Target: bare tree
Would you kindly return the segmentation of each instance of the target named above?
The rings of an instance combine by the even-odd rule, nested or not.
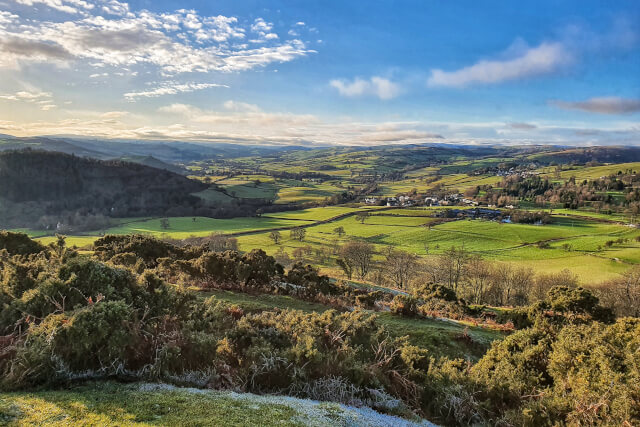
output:
[[[364,279],[367,275],[372,265],[372,259],[374,251],[374,247],[371,243],[354,241],[346,243],[340,250],[341,258],[354,267],[360,279]]]
[[[549,290],[555,286],[578,287],[578,277],[569,270],[565,269],[558,273],[542,274],[537,275],[534,284],[529,291],[528,295],[529,297],[529,302],[533,302],[545,299]]]
[[[440,257],[440,265],[441,273],[446,281],[446,285],[458,293],[458,287],[465,273],[465,268],[469,260],[470,254],[462,247],[457,248],[452,246],[452,247],[444,252]]]
[[[490,286],[486,293],[485,302],[495,305],[513,305],[517,306],[527,304],[530,299],[529,293],[533,290],[535,281],[533,270],[525,267],[515,268],[508,264],[498,264],[492,270]]]
[[[166,230],[170,228],[170,223],[168,218],[166,217],[161,219],[160,220],[160,227],[164,230]]]
[[[282,237],[280,232],[276,230],[274,231],[272,231],[269,235],[270,238],[277,246],[280,242]]]
[[[306,252],[304,248],[300,247],[293,250],[292,254],[295,261],[296,262],[304,263],[305,262],[305,258]]]
[[[485,301],[485,294],[489,285],[492,276],[491,265],[480,257],[478,256],[474,256],[469,259],[465,272],[466,274],[465,281],[468,287],[468,291],[463,293],[464,296],[472,302],[477,304]]]
[[[618,316],[627,316],[640,317],[640,266],[636,266],[621,275],[621,277],[605,283],[599,286],[597,290],[597,294],[603,305],[613,308]]]
[[[280,264],[286,267],[289,267],[292,263],[292,261],[289,255],[284,249],[284,247],[280,246],[278,250],[274,255],[275,260]]]
[[[368,212],[358,212],[355,219],[361,223],[361,224],[365,224],[364,223],[370,215]]]
[[[304,228],[300,227],[296,227],[291,230],[290,233],[291,238],[296,240],[303,241],[306,235],[306,231]]]
[[[336,263],[343,271],[349,280],[350,279],[351,279],[353,274],[354,266],[349,262],[351,261],[341,258],[336,259]]]
[[[418,257],[414,254],[399,250],[391,250],[387,252],[386,258],[383,264],[383,269],[386,275],[395,286],[401,289],[407,288],[411,280],[416,275],[418,264]]]
[[[229,250],[234,251],[238,251],[238,243],[236,238],[230,237],[225,235],[221,233],[214,233],[207,237],[206,241],[210,251],[217,252],[223,252]]]

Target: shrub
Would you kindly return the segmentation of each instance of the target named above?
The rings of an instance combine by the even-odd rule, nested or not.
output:
[[[320,275],[317,269],[309,265],[305,265],[301,263],[296,263],[289,271],[286,276],[286,282],[303,287],[308,295],[315,295],[319,293],[326,295],[338,295],[343,293],[342,289],[331,282],[328,276]]]
[[[440,284],[430,283],[418,288],[414,292],[414,296],[421,299],[425,300],[438,299],[445,301],[456,302],[458,298],[454,290],[446,286]]]
[[[26,255],[35,254],[41,252],[45,249],[41,244],[29,238],[27,234],[0,230],[0,251],[4,249],[11,255]]]
[[[175,259],[190,258],[197,256],[198,252],[191,254],[187,251],[179,247],[169,243],[161,241],[151,237],[140,235],[107,235],[95,241],[93,245],[94,254],[99,260],[106,261],[111,260],[115,263],[128,260],[128,258],[117,258],[113,259],[116,255],[130,253],[143,260],[146,266],[151,268],[157,266],[157,258],[170,257]]]
[[[45,334],[53,338],[51,344],[53,355],[59,357],[63,363],[71,369],[76,371],[105,369],[118,362],[125,362],[125,355],[127,348],[133,341],[131,326],[133,311],[124,301],[106,301],[82,308],[68,315],[49,316],[43,323],[32,329],[29,333],[34,335]]]
[[[399,294],[394,297],[390,305],[390,309],[392,313],[401,315],[405,316],[414,317],[419,316],[418,303],[419,302],[416,298],[407,295]]]

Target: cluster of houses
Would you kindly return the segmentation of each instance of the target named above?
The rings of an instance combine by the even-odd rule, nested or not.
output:
[[[496,172],[496,176],[507,176],[518,175],[522,178],[526,178],[531,177],[535,175],[538,175],[540,173],[534,171],[528,170],[518,170],[514,168],[511,168],[507,170],[499,170]]]
[[[518,175],[523,178],[531,177],[540,173],[533,171],[539,167],[536,163],[531,163],[527,165],[522,165],[517,167],[503,168],[497,167],[485,168],[473,171],[472,174],[476,176],[484,175],[486,174],[498,176],[507,176]]]
[[[427,206],[454,206],[458,205],[477,206],[478,202],[464,197],[460,194],[446,194],[448,195],[440,196],[431,195],[424,197],[424,202],[421,196],[404,196],[380,198],[381,197],[365,197],[364,202],[369,205],[404,206],[402,207],[413,206],[419,204],[423,204]]]
[[[401,206],[405,207],[414,206],[418,200],[409,196],[399,196],[397,197],[385,197],[387,198],[369,197],[365,198],[365,203],[371,205],[380,205],[384,204],[387,206]]]
[[[426,196],[424,201],[425,205],[430,206],[441,206],[458,205],[477,206],[478,202],[464,197],[460,194],[449,194],[442,197],[432,195],[430,196]]]

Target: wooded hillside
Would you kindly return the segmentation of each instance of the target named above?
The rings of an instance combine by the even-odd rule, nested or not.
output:
[[[98,215],[122,217],[168,214],[169,210],[183,209],[188,216],[202,201],[190,194],[208,188],[203,184],[172,172],[134,163],[118,161],[103,161],[60,153],[29,150],[0,152],[0,196],[7,205],[17,205],[27,209],[13,210],[13,218],[3,218],[7,220],[27,222],[37,221],[43,216],[58,216],[62,214]]]

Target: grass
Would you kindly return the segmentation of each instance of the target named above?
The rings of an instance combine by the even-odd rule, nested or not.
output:
[[[299,221],[287,220],[265,217],[244,217],[229,219],[215,219],[203,217],[196,217],[194,222],[193,217],[169,217],[169,229],[162,228],[160,219],[154,219],[143,221],[129,223],[123,226],[111,228],[105,231],[108,234],[127,234],[131,233],[144,234],[149,234],[155,236],[160,236],[165,235],[172,238],[181,239],[193,236],[206,236],[216,232],[225,233],[231,233],[251,231],[299,225]]]
[[[415,209],[399,210],[394,209],[375,213],[362,224],[353,217],[348,217],[329,223],[308,227],[305,240],[301,242],[289,238],[288,233],[283,233],[283,241],[277,246],[269,238],[267,233],[258,233],[238,238],[241,249],[246,251],[261,247],[271,254],[282,248],[290,254],[296,248],[311,245],[312,249],[327,248],[352,240],[364,240],[375,244],[380,253],[387,245],[424,256],[438,254],[453,246],[463,246],[471,252],[485,258],[533,268],[538,273],[555,273],[567,268],[577,274],[582,284],[594,284],[611,279],[628,269],[632,263],[640,263],[640,244],[633,239],[640,234],[639,230],[619,225],[554,215],[554,223],[542,226],[523,224],[505,224],[497,222],[480,220],[462,220],[435,225],[430,228],[426,225],[434,219],[421,215],[427,210]],[[627,238],[629,242],[598,251],[598,246],[604,247],[606,241]],[[338,226],[344,227],[346,235],[340,239],[333,231]],[[541,249],[535,243],[548,240],[551,249]],[[333,260],[322,267],[334,270]],[[564,243],[570,245],[570,251],[563,248]]]
[[[152,426],[156,425],[189,426],[245,426],[249,424],[257,426],[279,425],[284,426],[362,425],[416,425],[404,419],[381,415],[369,410],[362,410],[333,403],[323,403],[286,397],[268,396],[181,388],[160,384],[120,384],[113,382],[96,382],[61,390],[4,393],[0,394],[0,424],[11,426],[105,426],[109,425],[128,426]]]
[[[213,188],[208,188],[208,189],[192,194],[204,200],[209,203],[224,204],[231,202],[233,198],[222,192]]]
[[[68,247],[86,248],[92,245],[93,243],[100,236],[67,236],[65,240]],[[46,236],[40,238],[34,239],[42,244],[47,245],[57,241],[57,236]]]
[[[263,217],[267,217],[283,219],[305,220],[320,221],[326,220],[340,215],[358,211],[364,208],[355,208],[339,206],[328,206],[326,207],[312,208],[303,210],[279,212],[264,214]]]
[[[469,251],[485,258],[533,268],[538,273],[555,273],[567,268],[578,275],[582,285],[594,284],[614,278],[634,264],[640,263],[640,243],[634,240],[640,234],[640,230],[600,220],[611,216],[582,211],[555,210],[552,224],[540,226],[524,224],[510,224],[481,220],[460,220],[428,226],[437,219],[429,216],[441,208],[381,209],[377,206],[348,207],[344,206],[331,206],[266,214],[261,217],[222,219],[179,217],[169,218],[169,228],[163,230],[160,219],[124,219],[117,225],[102,232],[120,234],[138,233],[180,239],[196,236],[201,237],[216,233],[252,233],[237,237],[241,250],[263,249],[271,255],[282,248],[291,255],[296,248],[309,246],[313,249],[331,249],[350,240],[363,240],[374,244],[380,254],[385,247],[390,246],[424,256],[439,254],[453,246],[464,247]],[[286,230],[281,231],[282,241],[278,246],[269,238],[270,229],[297,226],[307,224],[305,241],[292,240]],[[88,247],[101,232],[87,235],[67,237],[69,246]],[[364,223],[359,223],[353,215],[325,223],[313,224],[364,209],[370,210],[371,214]],[[333,258],[320,265],[325,273],[334,275],[337,271]],[[621,238],[629,239],[627,243],[606,248],[605,242]],[[31,234],[45,244],[54,241],[55,237],[35,233]],[[541,249],[536,244],[542,241],[549,242],[550,249]],[[340,238],[333,230],[342,226],[346,234]]]
[[[199,295],[203,298],[214,296],[219,300],[240,306],[244,309],[250,311],[258,311],[269,310],[275,308],[300,310],[306,312],[322,312],[330,308],[321,304],[309,302],[283,295],[262,294],[258,296],[237,292],[223,290],[199,291]]]
[[[632,162],[630,163],[624,163],[607,165],[590,167],[578,167],[575,169],[571,169],[560,172],[560,178],[563,180],[575,177],[577,181],[586,179],[589,180],[600,178],[602,176],[616,175],[619,171],[626,171],[630,169],[633,171],[640,171],[640,162]],[[542,170],[551,179],[555,178],[553,168],[546,168]]]

